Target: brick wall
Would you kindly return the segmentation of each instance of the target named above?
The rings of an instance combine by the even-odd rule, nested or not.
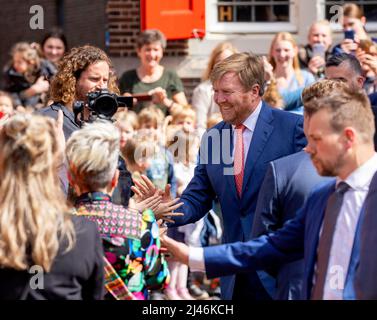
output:
[[[140,0],[108,0],[106,11],[108,16],[108,27],[110,38],[109,55],[116,57],[136,57],[135,46],[135,40],[140,32]],[[174,40],[172,41],[168,41],[167,47],[164,53],[165,56],[184,56],[188,54],[188,40]]]
[[[58,25],[58,3],[62,3],[63,15],[63,29],[68,41],[69,47],[86,44],[91,44],[105,49],[105,38],[107,18],[106,13],[106,6],[107,0],[37,0],[19,0],[5,1],[1,0],[1,7],[0,32],[0,66],[1,70],[6,62],[9,58],[8,53],[13,45],[17,42],[22,41],[34,41],[39,42],[47,31],[52,27]],[[44,29],[40,30],[32,30],[29,25],[30,20],[33,15],[29,13],[30,7],[36,4],[42,6],[44,13]]]

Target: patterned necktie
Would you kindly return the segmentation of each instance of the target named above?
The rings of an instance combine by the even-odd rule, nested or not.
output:
[[[344,182],[340,182],[336,189],[334,193],[331,194],[327,202],[327,204],[323,224],[323,226],[317,250],[317,264],[315,282],[312,293],[311,300],[322,300],[323,298],[325,284],[330,256],[330,252],[337,219],[342,205],[345,192],[350,188],[348,184]]]
[[[234,171],[235,181],[237,192],[241,199],[243,181],[244,171],[244,152],[243,135],[243,131],[244,131],[246,127],[242,124],[235,126],[235,131],[236,139],[234,151]]]

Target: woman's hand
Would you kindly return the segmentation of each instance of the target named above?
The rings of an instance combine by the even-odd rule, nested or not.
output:
[[[158,194],[158,192],[157,191],[154,195],[141,201],[138,201],[134,199],[133,198],[134,202],[132,205],[130,202],[130,208],[137,210],[140,212],[142,212],[147,209],[152,209],[150,210],[155,211],[160,204],[162,200],[162,196]]]
[[[154,211],[156,219],[157,220],[161,220],[159,219],[165,220],[165,221],[174,223],[174,220],[170,219],[171,217],[176,216],[183,216],[183,213],[181,213],[171,212],[177,209],[183,205],[183,202],[177,202],[181,199],[177,198],[170,201],[160,202],[157,207]]]
[[[153,89],[148,92],[148,94],[152,95],[152,102],[155,104],[163,104],[165,99],[167,98],[167,95],[166,90],[160,87],[156,87],[158,88]]]
[[[320,69],[320,68],[325,66],[325,61],[323,57],[319,56],[315,56],[309,61],[308,66],[309,70],[314,74],[317,74]]]
[[[136,202],[140,202],[155,195],[157,191],[161,196],[163,192],[156,188],[152,182],[147,176],[143,175],[141,175],[142,182],[137,180],[133,179],[135,186],[131,186],[131,190],[135,193],[134,198]]]
[[[358,47],[358,43],[354,40],[350,39],[344,39],[341,44],[341,49],[345,52],[349,54],[356,51]]]

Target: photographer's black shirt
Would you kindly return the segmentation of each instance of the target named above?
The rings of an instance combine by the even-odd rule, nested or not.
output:
[[[74,117],[74,113],[65,106],[63,104],[56,102],[55,102],[49,106],[46,107],[39,110],[38,113],[47,116],[57,119],[58,115],[58,110],[62,110],[63,112],[63,128],[65,139],[65,140],[69,140],[68,139],[72,133],[80,128],[78,124],[76,124]]]

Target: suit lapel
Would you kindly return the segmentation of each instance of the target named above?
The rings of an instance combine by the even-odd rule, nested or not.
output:
[[[256,125],[248,152],[245,165],[244,177],[243,182],[243,186],[242,190],[244,191],[247,184],[253,172],[258,159],[262,153],[271,134],[274,128],[272,124],[273,116],[271,110],[263,103]],[[250,183],[252,184],[252,180]]]

